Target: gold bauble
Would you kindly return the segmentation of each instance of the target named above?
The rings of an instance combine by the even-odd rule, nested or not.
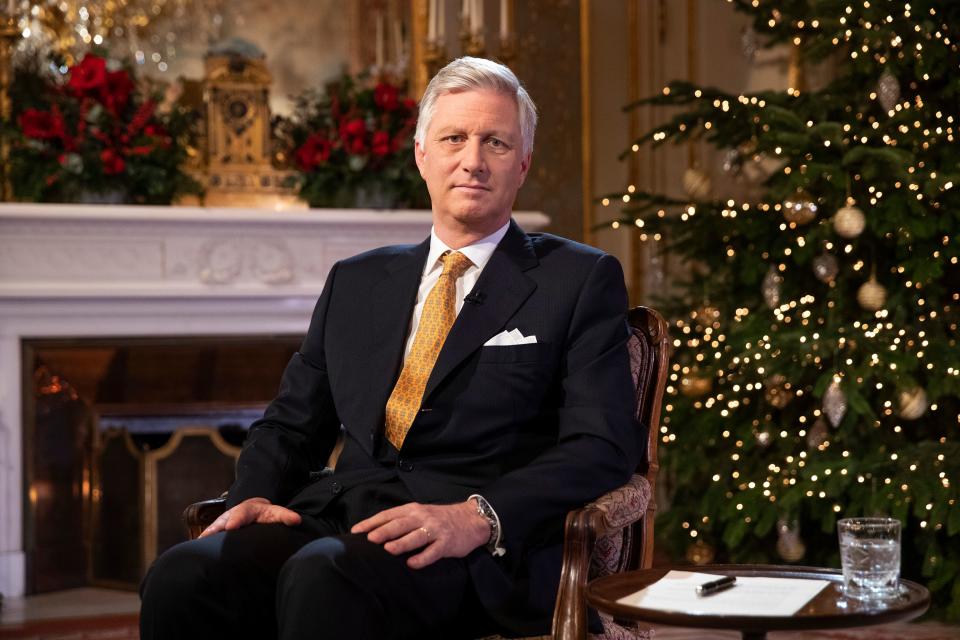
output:
[[[712,388],[712,378],[698,375],[695,373],[682,377],[680,390],[683,395],[691,398],[703,396],[710,392]]]
[[[818,207],[816,203],[810,194],[803,190],[798,190],[794,195],[783,202],[783,216],[788,222],[792,222],[798,225],[808,224],[816,218]]]
[[[884,305],[887,297],[887,292],[885,288],[876,281],[875,277],[871,276],[871,278],[860,287],[857,293],[857,301],[863,308],[872,311],[880,310]]]
[[[687,548],[685,555],[686,559],[693,564],[698,565],[710,564],[713,560],[715,556],[715,550],[711,545],[701,540],[698,540]]]
[[[709,304],[705,304],[695,310],[695,319],[697,323],[704,327],[712,327],[720,318],[720,312],[718,308]]]
[[[844,238],[851,239],[860,235],[863,231],[865,227],[865,215],[863,211],[855,206],[845,206],[837,211],[833,218],[833,226],[838,235]]]
[[[709,196],[711,188],[711,179],[706,174],[699,170],[694,168],[689,168],[684,172],[683,179],[683,185],[685,193],[691,198],[697,200],[703,200]]]
[[[926,412],[928,405],[927,395],[925,391],[922,387],[915,387],[917,388],[900,391],[898,398],[898,413],[904,420],[914,420],[920,417]]]
[[[794,396],[794,392],[790,390],[790,386],[785,377],[780,374],[774,374],[764,381],[765,391],[765,398],[768,404],[778,409],[786,406]]]

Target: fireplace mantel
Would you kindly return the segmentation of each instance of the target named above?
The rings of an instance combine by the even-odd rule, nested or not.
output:
[[[428,235],[431,222],[429,211],[299,210],[78,205],[0,204],[0,593],[13,597],[24,593],[22,407],[21,341],[26,338],[303,334],[330,267],[340,259],[386,244],[417,243]],[[539,212],[517,212],[514,217],[528,232],[542,229],[550,220]]]

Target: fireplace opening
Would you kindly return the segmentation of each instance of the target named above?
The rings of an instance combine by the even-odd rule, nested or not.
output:
[[[235,462],[250,422],[259,417],[276,392],[282,371],[301,341],[297,336],[231,336],[225,337],[84,338],[26,339],[22,341],[24,365],[24,543],[26,555],[26,594],[33,594],[85,586],[101,586],[134,589],[156,555],[187,537],[180,515],[189,503],[219,495],[230,486]]]

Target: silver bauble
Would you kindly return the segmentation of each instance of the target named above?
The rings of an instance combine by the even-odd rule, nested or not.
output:
[[[837,427],[842,420],[847,410],[848,405],[846,397],[841,387],[839,380],[835,377],[827,389],[823,397],[823,411],[833,427]]]
[[[749,62],[753,62],[755,58],[758,48],[758,36],[756,31],[751,27],[746,27],[741,32],[740,44],[741,46],[741,51],[745,59]]]
[[[780,287],[783,280],[775,267],[771,265],[762,283],[762,293],[765,301],[770,308],[776,308],[779,304],[781,294]]]
[[[711,180],[706,174],[699,170],[694,168],[689,168],[684,172],[683,179],[683,185],[685,193],[691,198],[697,200],[702,200],[708,197],[711,189]]]
[[[803,190],[798,190],[795,194],[783,202],[783,216],[788,222],[792,222],[798,225],[808,224],[816,218],[818,207],[816,203],[810,194]]]
[[[730,174],[735,177],[739,176],[743,166],[743,159],[740,153],[737,149],[729,149],[724,154],[722,163],[722,167],[725,172]]]
[[[812,263],[814,274],[821,282],[830,283],[835,279],[838,273],[839,269],[838,261],[832,254],[824,253],[814,259]]]
[[[776,549],[781,558],[789,562],[796,562],[803,558],[805,554],[805,545],[799,533],[799,526],[796,520],[789,522],[782,519],[777,521],[778,537],[776,545]]]
[[[756,440],[759,445],[764,448],[770,445],[772,438],[772,434],[768,431],[762,431],[756,433]]]
[[[857,301],[863,308],[872,311],[876,311],[884,307],[887,296],[887,290],[876,281],[875,277],[871,276],[871,278],[860,287],[857,293]]]
[[[822,418],[818,418],[809,429],[807,436],[807,443],[809,448],[814,449],[826,442],[828,438],[828,427],[826,423]]]
[[[898,413],[904,420],[914,420],[920,417],[926,412],[928,405],[927,395],[925,391],[921,386],[915,388],[901,391],[898,396]]]
[[[837,211],[833,218],[833,226],[838,235],[844,238],[851,239],[860,235],[863,231],[865,227],[865,216],[863,211],[857,207],[852,205],[843,207]]]
[[[878,100],[885,111],[889,112],[894,109],[899,101],[901,91],[899,83],[896,77],[891,73],[889,69],[885,69],[879,79],[877,89]]]

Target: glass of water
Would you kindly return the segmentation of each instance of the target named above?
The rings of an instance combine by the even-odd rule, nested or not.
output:
[[[838,522],[838,529],[844,589],[846,595],[860,599],[885,598],[897,594],[901,553],[901,524],[897,519],[886,517],[841,518]]]

